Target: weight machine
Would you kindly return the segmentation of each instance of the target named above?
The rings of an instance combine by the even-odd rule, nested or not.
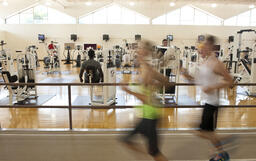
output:
[[[16,83],[17,81],[20,83],[35,83],[36,60],[36,59],[35,55],[30,52],[28,48],[27,48],[25,53],[23,54],[22,55],[22,51],[15,51],[18,53],[17,60],[17,73],[16,75],[11,73],[8,69],[9,67],[4,65],[7,63],[3,63],[3,66],[2,75],[5,83]],[[9,92],[9,103],[12,104],[13,102],[13,96],[17,97],[16,98],[16,103],[19,104],[26,104],[27,99],[36,99],[37,97],[37,90],[35,86],[23,85],[17,86],[13,86],[7,85],[7,88]],[[13,59],[11,57],[6,61],[12,61],[9,59]]]
[[[236,64],[238,71],[238,73],[233,76],[237,79],[234,81],[238,82],[249,83],[255,83],[256,81],[256,31],[251,29],[246,29],[248,30],[241,30],[237,32],[238,36],[238,42],[237,55],[238,63]],[[254,38],[251,40],[253,41],[251,50],[249,47],[242,48],[242,37],[244,33],[250,33],[250,36],[254,34]],[[250,87],[246,89],[245,89],[248,95],[251,96],[256,96],[256,88],[254,87]],[[243,53],[245,54],[242,58]]]

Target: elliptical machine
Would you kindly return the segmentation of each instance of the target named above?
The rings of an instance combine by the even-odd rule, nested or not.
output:
[[[44,58],[44,60],[45,68],[49,68],[50,73],[51,72],[55,69],[60,67],[59,51],[59,45],[58,47],[57,42],[50,41],[52,42],[47,46],[47,50],[48,56]]]

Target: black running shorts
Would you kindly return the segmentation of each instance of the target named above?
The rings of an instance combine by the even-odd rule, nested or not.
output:
[[[205,106],[203,110],[202,118],[200,126],[200,129],[206,131],[214,131],[216,128],[217,122],[218,108],[219,107],[208,104],[205,104]]]

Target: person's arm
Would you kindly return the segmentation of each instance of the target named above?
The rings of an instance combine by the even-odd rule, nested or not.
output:
[[[162,74],[158,72],[148,64],[145,66],[150,69],[147,70],[151,72],[149,73],[154,77],[152,78],[158,81],[158,85],[163,85],[168,87],[173,86],[174,86],[175,83],[171,82],[169,82],[169,79]]]
[[[98,65],[98,69],[101,81],[102,82],[104,82],[104,76],[100,63]]]
[[[129,94],[130,94],[136,97],[144,103],[147,101],[147,96],[146,96],[142,94],[137,93],[132,91],[125,86],[122,86],[122,89]]]
[[[85,69],[85,65],[83,63],[82,66],[80,70],[79,76],[81,84],[83,81],[83,74]]]
[[[223,77],[223,80],[221,82],[214,85],[206,88],[207,89],[203,89],[205,90],[203,91],[207,93],[217,89],[226,88],[232,86],[233,82],[233,79],[231,75],[230,75],[225,67],[225,65],[221,62],[219,60],[215,66],[214,71],[217,75],[219,75]]]
[[[195,78],[189,74],[187,70],[181,67],[180,70],[180,74],[184,76],[189,82],[195,82]]]

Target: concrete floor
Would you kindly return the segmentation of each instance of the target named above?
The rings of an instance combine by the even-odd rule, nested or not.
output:
[[[118,139],[123,134],[97,134],[75,133],[71,134],[65,133],[25,133],[21,134],[11,133],[0,133],[0,161],[145,161],[152,160],[150,156],[135,153],[128,150],[119,143]],[[208,142],[197,137],[189,133],[161,133],[161,146],[162,152],[166,155],[169,160],[190,161],[188,160],[199,161],[205,161],[209,159],[211,146]],[[256,132],[241,132],[233,134],[238,137],[237,141],[239,146],[236,150],[230,151],[232,161],[256,161]],[[230,133],[225,133],[221,132],[222,136],[230,135]]]

